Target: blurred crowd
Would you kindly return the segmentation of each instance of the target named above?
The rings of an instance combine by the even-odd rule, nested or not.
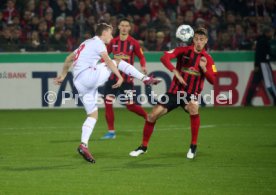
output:
[[[133,22],[131,35],[139,40],[142,47],[146,51],[162,51],[167,50],[175,46],[176,42],[175,33],[177,27],[182,24],[190,24],[192,27],[203,26],[207,28],[209,32],[209,39],[208,48],[211,50],[250,50],[254,49],[254,42],[264,26],[271,26],[276,27],[276,0],[156,0],[0,0],[0,52],[39,51],[73,51],[83,40],[94,36],[96,24],[100,22],[105,22],[111,24],[114,28],[114,35],[118,34],[117,24],[120,18],[126,17]]]

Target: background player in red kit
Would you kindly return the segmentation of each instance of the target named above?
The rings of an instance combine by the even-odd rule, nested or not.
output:
[[[191,144],[186,158],[192,159],[195,157],[197,145],[197,140],[200,123],[199,108],[197,97],[200,93],[202,91],[205,78],[212,84],[215,82],[216,69],[212,57],[204,50],[208,40],[207,30],[204,28],[199,28],[195,30],[195,33],[192,46],[178,47],[173,50],[167,52],[161,57],[161,61],[167,69],[174,73],[174,77],[169,90],[161,99],[161,101],[156,105],[148,116],[144,127],[142,144],[134,151],[130,152],[130,156],[138,156],[146,152],[147,150],[148,143],[153,132],[156,120],[165,114],[180,106],[187,112],[190,114],[191,132]],[[170,60],[175,58],[177,59],[177,64],[175,68],[170,61]],[[165,95],[169,98],[166,103]],[[185,97],[183,100],[180,96]]]
[[[129,20],[124,18],[120,20],[118,28],[119,28],[119,36],[115,37],[107,47],[108,53],[112,53],[114,55],[114,59],[120,59],[125,61],[132,65],[134,64],[134,60],[135,54],[139,58],[142,72],[146,74],[146,62],[141,48],[137,40],[130,36],[129,33],[131,29],[131,25]],[[124,81],[120,88],[115,89],[111,87],[117,82],[117,77],[113,73],[105,85],[105,90],[104,94],[105,98],[105,113],[106,119],[108,126],[108,132],[101,139],[113,139],[117,136],[115,135],[114,120],[114,116],[113,105],[112,103],[117,95],[122,94],[126,95],[127,98],[132,96],[132,91],[134,88],[133,79],[134,78],[121,72],[124,79]],[[130,98],[126,103],[126,106],[129,111],[136,113],[136,114],[145,118],[148,116],[144,109],[140,106],[134,103]]]

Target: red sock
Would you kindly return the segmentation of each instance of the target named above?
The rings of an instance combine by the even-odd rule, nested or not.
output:
[[[126,106],[129,111],[130,109],[130,111],[135,113],[140,116],[142,116],[146,121],[147,119],[147,114],[145,110],[140,106],[136,104],[127,104],[127,106]]]
[[[105,102],[105,115],[108,126],[109,131],[110,130],[114,130],[114,114],[112,100],[110,100],[106,99]]]
[[[149,141],[153,131],[154,130],[155,122],[153,123],[146,121],[144,126],[143,135],[143,140],[142,145],[146,147],[147,147]]]
[[[195,114],[197,115],[190,115],[191,132],[191,144],[192,144],[196,145],[197,143],[198,134],[200,123],[200,118],[199,114]]]

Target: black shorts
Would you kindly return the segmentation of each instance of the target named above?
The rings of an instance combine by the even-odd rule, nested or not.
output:
[[[176,108],[180,106],[187,112],[187,109],[186,111],[185,106],[192,100],[197,100],[197,97],[193,95],[189,94],[177,95],[178,94],[168,93],[168,92],[164,94],[158,102],[158,104],[163,106],[164,107],[168,109],[168,113],[169,112]]]
[[[133,83],[125,82],[123,82],[121,86],[118,88],[112,88],[112,84],[113,85],[118,81],[114,79],[111,80],[109,80],[105,83],[104,90],[104,97],[108,96],[109,95],[115,97],[120,96],[118,95],[123,95],[126,99],[131,100],[133,99],[133,95],[134,85]]]

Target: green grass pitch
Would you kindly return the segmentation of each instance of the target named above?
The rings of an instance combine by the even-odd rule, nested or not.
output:
[[[197,158],[193,160],[186,159],[186,153],[188,149],[190,140],[189,116],[179,108],[159,120],[149,146],[148,153],[136,158],[129,157],[129,152],[140,144],[142,135],[143,120],[125,109],[115,109],[117,136],[116,140],[102,141],[98,139],[106,132],[106,126],[103,109],[99,114],[99,120],[93,133],[89,146],[97,161],[97,164],[90,164],[83,160],[76,151],[79,141],[81,130],[80,128],[85,118],[85,113],[83,109],[10,111],[0,111],[0,194],[94,194],[225,194],[276,194],[276,107],[248,108],[201,108],[201,126],[199,138]]]

